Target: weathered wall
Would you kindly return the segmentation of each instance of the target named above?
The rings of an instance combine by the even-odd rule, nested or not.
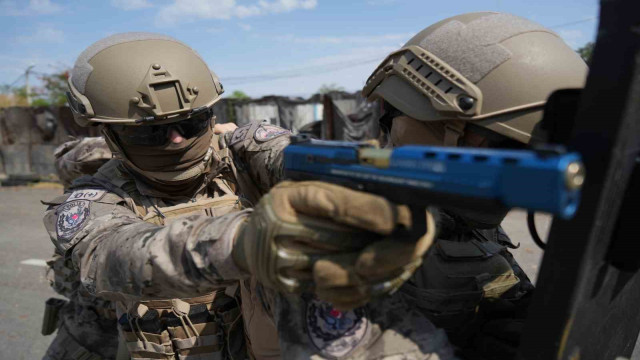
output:
[[[56,147],[72,137],[99,136],[98,126],[84,128],[76,125],[69,107],[64,107],[15,107],[0,109],[0,178],[8,176],[43,178],[50,177],[55,173],[53,152]],[[221,99],[214,107],[214,114],[218,123],[234,122],[241,126],[255,119],[268,119],[273,124],[289,129],[294,133],[298,133],[301,128],[312,126],[320,121],[325,127],[327,110],[324,105],[330,100],[333,115],[335,132],[333,138],[338,139],[359,140],[376,136],[377,126],[363,125],[362,116],[363,109],[370,109],[359,94],[334,93],[327,95],[315,95],[308,99],[269,96],[252,100]]]
[[[98,133],[96,128],[81,128],[74,123],[70,109],[63,107],[12,107],[0,110],[0,174],[24,177],[53,177],[55,170],[53,164],[53,152],[56,147],[68,139],[70,135],[77,136],[85,136]]]

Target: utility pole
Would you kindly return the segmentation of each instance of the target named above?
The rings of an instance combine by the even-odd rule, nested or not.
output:
[[[25,85],[26,95],[27,105],[30,106],[31,106],[31,98],[29,80],[29,74],[31,70],[36,66],[34,65],[32,65],[28,67],[25,72]]]

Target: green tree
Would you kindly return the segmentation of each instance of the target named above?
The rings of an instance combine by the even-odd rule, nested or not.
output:
[[[587,64],[591,64],[592,54],[595,46],[594,42],[589,42],[575,51],[577,51],[577,52]]]
[[[240,90],[235,90],[229,97],[229,98],[239,100],[247,100],[251,98],[247,95],[247,94]]]
[[[42,98],[36,98],[32,100],[31,105],[32,106],[36,107],[43,106],[48,106],[52,104],[46,99]]]
[[[326,94],[332,92],[341,92],[345,91],[345,88],[334,83],[329,83],[331,84],[324,84],[319,88],[317,92],[320,94]]]
[[[49,104],[56,105],[60,106],[66,104],[66,100],[67,82],[69,75],[69,71],[61,71],[63,72],[46,75],[42,75],[41,79],[43,83],[43,90],[41,95],[40,93],[40,98],[46,100]]]

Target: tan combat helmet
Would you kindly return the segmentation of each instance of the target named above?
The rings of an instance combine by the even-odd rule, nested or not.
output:
[[[110,149],[115,156],[121,158],[127,166],[156,184],[183,185],[208,171],[212,152],[211,139],[193,135],[191,140],[184,143],[185,148],[168,160],[159,155],[167,154],[157,147],[140,153],[140,146],[122,141],[124,136],[131,140],[135,138],[139,145],[150,145],[140,142],[158,138],[168,141],[164,129],[168,126],[147,126],[173,124],[184,132],[188,127],[191,135],[199,134],[210,126],[211,108],[221,97],[223,88],[218,78],[195,51],[185,44],[168,36],[150,33],[123,33],[107,37],[93,44],[80,54],[69,77],[67,97],[77,123],[82,126],[103,124],[102,132]],[[181,157],[182,162],[189,158],[191,165],[176,169],[176,157]],[[156,161],[151,165],[147,151],[158,151],[158,156],[151,157]]]
[[[459,127],[446,127],[448,146],[456,145],[465,123],[469,122],[523,143],[528,143],[537,136],[532,134],[542,117],[543,108],[549,95],[557,89],[583,87],[588,69],[584,62],[558,35],[536,23],[510,14],[480,12],[460,15],[443,20],[425,29],[413,37],[399,50],[389,55],[367,80],[363,93],[369,100],[381,98],[406,115],[421,121],[455,120]]]
[[[69,88],[68,99],[76,120],[82,127],[92,123],[145,124],[152,122],[171,122],[186,118],[191,113],[211,106],[220,99],[223,89],[218,78],[195,51],[185,44],[168,36],[150,33],[121,33],[99,40],[80,54],[71,73],[68,83]]]

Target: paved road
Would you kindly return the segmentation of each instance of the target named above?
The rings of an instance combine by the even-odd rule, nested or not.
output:
[[[45,276],[45,269],[42,265],[42,260],[49,258],[53,252],[51,243],[44,229],[41,218],[44,207],[38,200],[50,198],[61,192],[61,189],[0,188],[0,339],[0,359],[22,359],[27,360],[40,359],[54,336],[43,337],[40,333],[45,299],[56,295],[50,288]],[[35,265],[29,265],[20,263],[30,258]]]
[[[61,193],[61,189],[7,188],[0,187],[0,346],[0,359],[32,360],[41,358],[53,337],[40,335],[41,324],[45,299],[56,295],[49,287],[42,262],[52,254],[52,245],[45,232],[41,219],[44,207],[39,200],[52,198]],[[503,226],[515,243],[520,243],[521,247],[514,251],[515,256],[528,275],[535,281],[542,252],[531,240],[526,227],[526,218],[524,212],[514,211],[503,221]],[[541,216],[536,219],[541,236],[545,239],[550,225],[549,217]]]

